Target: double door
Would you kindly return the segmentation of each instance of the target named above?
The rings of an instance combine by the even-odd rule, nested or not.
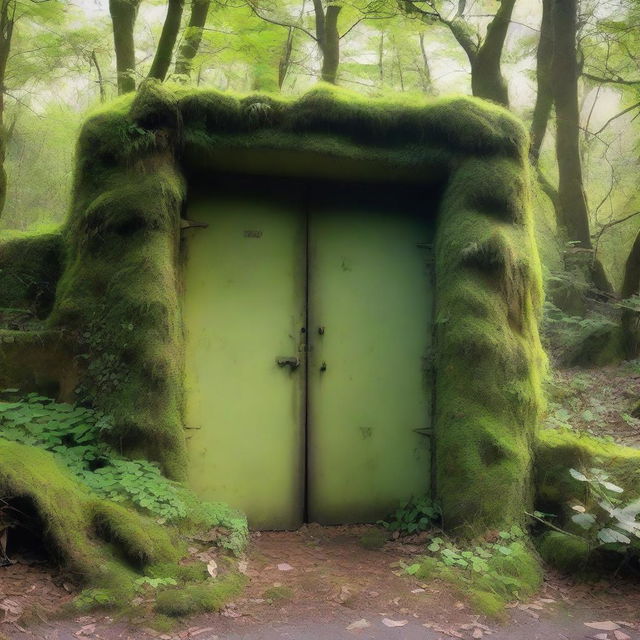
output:
[[[186,253],[184,315],[186,331],[186,416],[191,486],[204,499],[226,502],[245,511],[252,527],[263,529],[294,529],[306,520],[329,524],[376,521],[404,499],[429,492],[432,382],[430,368],[432,289],[430,258],[430,224],[424,214],[426,203],[410,193],[365,185],[317,184],[230,179],[213,190],[191,198],[187,217],[208,223],[208,229],[189,231]]]

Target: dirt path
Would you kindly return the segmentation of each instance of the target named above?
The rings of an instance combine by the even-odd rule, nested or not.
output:
[[[399,562],[408,562],[421,551],[420,545],[388,543],[381,549],[364,549],[359,539],[367,527],[331,527],[308,526],[296,532],[254,534],[246,570],[250,580],[247,591],[221,614],[204,616],[179,622],[171,632],[160,632],[130,625],[103,615],[94,615],[59,621],[47,620],[58,599],[68,600],[70,596],[57,578],[37,567],[14,567],[0,572],[0,606],[9,598],[30,613],[27,620],[0,624],[0,633],[11,639],[75,640],[82,638],[114,640],[159,638],[165,640],[336,640],[342,639],[381,640],[447,640],[451,638],[509,640],[559,639],[640,640],[640,585],[622,584],[575,585],[557,576],[549,575],[542,591],[533,601],[509,609],[509,619],[501,625],[478,616],[449,586],[436,582],[423,584],[399,571]],[[589,628],[583,623],[611,621],[619,625],[618,634]]]

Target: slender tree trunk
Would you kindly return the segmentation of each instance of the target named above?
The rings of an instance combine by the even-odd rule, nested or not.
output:
[[[380,87],[384,86],[384,32],[381,32],[378,50],[378,59],[379,77]]]
[[[281,90],[286,78],[290,65],[293,48],[294,32],[294,27],[289,27],[287,36],[279,63],[278,86]]]
[[[339,45],[338,18],[342,7],[339,5],[329,4],[326,10],[324,21],[324,39],[321,47],[323,56],[321,75],[322,80],[336,85],[340,56]]]
[[[101,68],[99,64],[95,50],[92,50],[91,55],[91,63],[95,66],[98,80],[99,91],[100,95],[100,102],[103,103],[106,101],[106,92],[102,73]]]
[[[553,27],[552,16],[553,0],[542,0],[542,17],[539,42],[537,52],[537,66],[536,70],[537,86],[537,94],[530,132],[531,143],[530,150],[531,163],[537,168],[541,148],[546,132],[553,105],[552,71],[553,51]]]
[[[559,187],[560,223],[567,233],[569,241],[578,242],[582,248],[591,248],[587,202],[584,190],[579,144],[578,69],[576,49],[577,23],[577,0],[553,0],[554,44],[554,52],[552,66],[552,78],[557,124],[556,147],[559,175]]]
[[[149,72],[148,77],[164,81],[170,66],[177,37],[180,29],[181,21],[184,5],[184,0],[168,0],[167,14],[163,26],[157,49]]]
[[[426,93],[433,94],[434,90],[431,73],[428,57],[425,44],[425,35],[422,31],[419,35],[419,40],[421,52],[423,63],[423,68],[424,88]]]
[[[400,52],[394,37],[393,39],[393,44],[395,49],[396,57],[396,62],[398,70],[401,91],[404,92],[405,90],[404,77]]]
[[[15,20],[16,0],[2,0],[0,7],[0,216],[4,209],[6,201],[7,185],[7,177],[4,164],[6,155],[6,147],[9,137],[9,133],[5,125],[5,102],[4,102],[6,86],[6,72],[7,64],[10,52]]]
[[[567,240],[584,249],[593,249],[590,235],[588,206],[584,188],[580,150],[580,118],[578,98],[578,88],[579,66],[577,56],[577,22],[578,0],[553,0],[553,57],[551,69],[551,75],[556,117],[556,150],[559,177],[558,196],[558,223],[566,234]],[[594,256],[590,263],[588,276],[595,287],[609,293],[612,289],[602,265]]]
[[[135,90],[136,84],[134,75],[136,64],[135,57],[134,28],[139,6],[141,0],[109,0],[109,6],[113,29],[114,47],[116,59],[118,90],[119,95]]]
[[[640,294],[640,233],[638,233],[626,262],[625,268],[624,279],[621,292],[621,298],[626,299]],[[628,358],[636,358],[640,352],[640,314],[630,309],[623,309],[621,321],[623,331],[626,354]]]
[[[179,49],[177,60],[175,66],[175,74],[183,76],[190,77],[193,65],[193,61],[198,52],[210,5],[210,0],[192,0],[191,11],[189,22],[183,36],[183,41]]]
[[[488,26],[486,36],[472,63],[472,89],[473,95],[493,101],[508,107],[509,102],[507,85],[501,71],[501,59],[505,41],[513,10],[516,0],[501,0],[500,5],[493,19]]]

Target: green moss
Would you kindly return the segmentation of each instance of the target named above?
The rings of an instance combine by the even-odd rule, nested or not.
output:
[[[286,586],[282,585],[280,586],[276,586],[266,589],[263,593],[263,598],[272,602],[276,603],[293,599],[294,595],[293,588]]]
[[[136,570],[149,562],[177,560],[176,553],[165,530],[149,520],[121,507],[95,497],[70,476],[67,470],[58,465],[53,455],[40,449],[0,439],[0,491],[8,500],[21,500],[32,506],[42,526],[42,536],[53,557],[65,565],[80,583],[88,585],[90,590],[81,595],[81,602],[92,603],[96,606],[126,602],[133,594]],[[100,543],[100,538],[108,544]]]
[[[496,619],[502,619],[506,616],[505,607],[509,602],[530,597],[541,587],[543,575],[538,557],[528,545],[521,541],[516,541],[508,544],[509,555],[495,551],[487,560],[487,569],[480,571],[445,565],[443,561],[435,557],[427,557],[422,559],[419,566],[413,575],[423,581],[438,579],[450,584],[479,612]]]
[[[535,433],[544,403],[541,385],[547,362],[539,340],[537,324],[542,300],[541,270],[533,237],[528,198],[528,175],[521,162],[498,158],[465,161],[450,180],[442,203],[436,251],[437,289],[436,342],[437,346],[436,443],[437,487],[446,526],[465,526],[472,536],[485,526],[498,528],[523,519],[524,506],[532,502],[530,478]]]
[[[554,531],[551,531],[544,534],[538,542],[538,549],[540,554],[546,563],[555,568],[566,573],[573,575],[579,574],[584,571],[588,560],[589,552],[588,543],[578,537]]]
[[[490,618],[498,620],[502,620],[506,619],[505,603],[503,599],[495,593],[478,589],[471,588],[466,595],[472,607],[477,611]]]
[[[161,614],[155,614],[147,623],[148,627],[162,634],[171,634],[176,628],[177,622],[174,618]]]
[[[58,229],[34,234],[17,233],[3,233],[0,239],[0,320],[4,310],[19,309],[28,311],[35,317],[41,319],[47,316],[51,309],[55,294],[56,285],[62,269],[63,259],[62,233]]]
[[[230,575],[207,584],[188,585],[177,589],[173,588],[162,591],[158,594],[155,607],[157,612],[172,617],[178,617],[210,612],[220,611],[230,600],[241,592],[246,580],[242,575]]]
[[[360,536],[359,543],[363,548],[371,550],[382,548],[388,539],[388,536],[386,532],[380,529],[372,529]]]
[[[640,495],[640,450],[615,444],[588,435],[567,430],[545,429],[540,431],[537,443],[535,467],[535,483],[538,507],[543,511],[560,515],[568,513],[570,502],[584,499],[585,486],[570,475],[569,469],[573,468],[578,469],[601,468],[610,474],[611,481],[623,488],[629,500]]]

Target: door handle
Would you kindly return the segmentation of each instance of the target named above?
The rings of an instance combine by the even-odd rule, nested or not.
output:
[[[283,367],[288,366],[293,370],[300,366],[300,359],[294,356],[288,357],[281,356],[276,358],[276,362],[279,367]]]

